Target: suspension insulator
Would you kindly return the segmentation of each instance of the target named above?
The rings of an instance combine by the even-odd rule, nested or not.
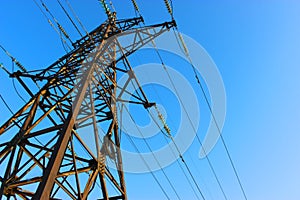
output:
[[[178,32],[178,35],[182,45],[187,56],[189,54],[188,49],[181,34]]]
[[[135,9],[139,14],[139,11],[140,13],[139,8],[135,0],[131,0],[133,5]]]
[[[59,23],[58,26],[59,29],[67,39],[71,38],[69,36],[64,29]]]
[[[19,61],[15,60],[15,64],[24,72],[27,72],[25,68]]]
[[[106,0],[100,0],[100,2],[103,8],[109,19],[109,20],[113,20],[114,17],[113,16],[110,10],[105,1]]]
[[[158,108],[157,107],[156,105],[155,108],[158,114],[158,117],[162,123],[165,131],[166,131],[169,137],[173,137],[171,135],[171,131],[166,122],[163,116],[160,112]]]
[[[166,6],[168,11],[170,14],[171,15],[173,15],[172,9],[170,5],[168,0],[164,0]]]

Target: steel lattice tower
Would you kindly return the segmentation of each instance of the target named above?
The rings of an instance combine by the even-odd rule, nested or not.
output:
[[[89,195],[96,195],[98,199],[127,199],[120,147],[120,143],[118,129],[117,102],[129,101],[121,98],[123,94],[127,92],[126,87],[132,82],[139,86],[138,82],[131,67],[127,57],[146,44],[175,25],[174,21],[152,26],[141,26],[142,17],[123,20],[116,20],[113,15],[111,18],[73,44],[73,50],[62,57],[47,68],[36,72],[16,72],[11,75],[19,81],[31,97],[28,102],[0,127],[0,184],[0,199],[14,197],[18,199],[87,199]],[[129,102],[140,104],[146,108],[151,106],[141,88],[138,88],[141,96],[132,96],[136,99]],[[37,93],[33,93],[25,82],[26,77],[38,84],[44,83]],[[117,78],[118,74],[127,74],[128,78],[124,85],[117,85]],[[108,169],[106,163],[107,158],[115,164],[115,170]],[[100,137],[100,130],[106,132]],[[92,145],[86,141],[92,141],[93,150],[90,146]]]

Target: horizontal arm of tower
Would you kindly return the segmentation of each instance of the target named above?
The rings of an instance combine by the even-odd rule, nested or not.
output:
[[[40,79],[49,78],[49,73],[51,77],[51,75],[59,70],[62,66],[67,65],[74,63],[79,62],[85,59],[91,51],[97,47],[99,43],[111,36],[125,31],[129,30],[143,21],[142,17],[134,18],[121,20],[117,20],[114,26],[114,30],[110,31],[104,38],[104,34],[107,28],[112,26],[110,25],[108,20],[83,37],[75,42],[73,45],[74,49],[60,58],[55,62],[45,69],[35,75],[36,80]],[[23,73],[18,76],[29,76],[25,73]]]
[[[151,42],[156,38],[171,28],[176,26],[175,20],[170,22],[167,22],[150,26],[147,26],[139,28],[126,31],[115,36],[118,41],[117,40],[117,44],[119,47],[119,52],[116,52],[122,55],[121,56],[117,58],[116,63],[135,52],[136,51],[150,42]],[[129,45],[123,45],[119,38],[123,37],[127,37],[125,36],[130,36],[131,40],[126,43]]]
[[[171,28],[176,26],[176,21],[167,22],[139,28],[133,28],[143,22],[143,20],[140,16],[139,18],[126,19],[122,20],[117,20],[114,28],[109,32],[108,36],[104,38],[103,35],[105,31],[109,24],[106,22],[102,24],[88,34],[77,41],[73,45],[74,49],[60,58],[55,62],[45,69],[44,69],[39,72],[36,70],[32,72],[21,72],[19,71],[12,74],[12,77],[26,77],[30,78],[35,81],[44,80],[48,80],[52,76],[53,76],[63,67],[75,68],[82,63],[92,50],[103,40],[113,36],[118,36],[132,34],[138,30],[141,33],[146,30],[148,31],[152,29],[162,29],[159,31],[152,37],[144,40],[141,46],[136,45],[136,44],[131,46],[131,50],[128,52],[126,52],[126,56],[128,56],[139,48],[155,38],[167,30]],[[122,59],[123,58],[118,58],[116,63]]]

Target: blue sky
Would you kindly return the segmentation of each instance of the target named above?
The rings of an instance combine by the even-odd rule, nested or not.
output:
[[[247,195],[249,199],[261,200],[266,199],[299,199],[300,172],[299,145],[300,93],[298,87],[300,83],[299,78],[300,26],[300,4],[296,1],[271,0],[262,1],[216,1],[210,2],[195,0],[185,1],[173,0],[174,8],[174,15],[180,31],[194,39],[206,49],[218,67],[224,83],[227,99],[227,111],[223,134],[238,171]],[[12,1],[1,1],[0,12],[0,44],[4,46],[20,61],[29,69],[37,69],[47,66],[61,56],[64,52],[59,39],[32,1]],[[205,160],[199,158],[199,144],[194,141],[186,156],[197,179],[207,199],[222,199],[219,189]],[[229,199],[242,199],[242,194],[220,141],[209,155]],[[155,183],[150,174],[126,174],[129,199],[164,199],[163,195]],[[91,30],[106,19],[104,13],[97,0],[80,1],[70,1],[87,28]],[[147,24],[159,23],[170,19],[162,0],[156,1],[137,1]],[[4,72],[0,70],[0,93],[15,111],[21,106],[22,102],[12,90],[11,81]],[[190,189],[186,184],[175,163],[165,169],[183,199],[194,199],[193,195]],[[68,31],[73,39],[77,40],[78,36],[67,21],[55,1],[45,1]],[[133,17],[134,12],[129,1],[114,1],[119,18]],[[0,122],[11,116],[1,102],[0,107]],[[0,62],[10,69],[11,64],[8,58],[1,51],[0,56]],[[206,105],[201,100],[200,105],[203,112],[205,126],[209,117]],[[201,95],[190,72],[186,72],[185,76],[190,79],[196,91]],[[169,125],[176,130],[176,123]],[[156,172],[157,176],[162,177],[161,172]],[[147,91],[151,94],[151,88],[146,88]],[[167,59],[169,65],[173,62]],[[201,130],[201,126],[199,133],[202,139]],[[163,183],[167,185],[165,181],[161,178]]]

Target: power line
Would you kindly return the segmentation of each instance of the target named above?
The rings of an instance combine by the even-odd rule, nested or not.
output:
[[[143,136],[142,132],[141,131],[135,122],[133,117],[132,116],[129,112],[126,106],[125,105],[126,110],[130,116],[130,117],[134,123],[137,129],[142,137],[144,141],[148,147],[148,148],[151,152],[157,163],[160,167],[160,168],[163,172],[167,179],[169,183],[173,189],[177,196],[178,197],[177,193],[175,189],[172,185],[172,184],[169,180],[161,166],[157,159],[153,153],[152,149],[151,148],[148,143]],[[188,169],[189,172],[195,184],[196,185],[199,192],[203,198],[204,199],[205,199],[202,192],[201,192],[200,188],[197,183],[192,174],[190,170]],[[164,123],[164,127],[166,131],[166,133],[167,131],[169,135],[170,134],[170,130],[166,124],[167,123]],[[125,55],[125,58],[128,64],[128,62],[127,57]],[[163,118],[161,114],[160,116],[162,121],[163,121]],[[152,39],[153,43],[155,42]],[[129,64],[130,70],[131,68]]]
[[[159,58],[161,62],[161,64],[163,68],[166,73],[171,84],[180,102],[183,107],[183,109],[185,113],[188,118],[189,122],[191,125],[198,141],[202,149],[205,151],[202,145],[202,143],[193,124],[190,116],[186,109],[185,105],[184,105],[182,100],[176,87],[174,82],[165,65],[163,61],[162,57],[157,48],[154,41],[152,39],[152,43]],[[219,187],[222,192],[225,199],[227,199],[223,188],[218,177],[208,156],[206,156],[206,160],[207,160],[210,167],[218,184]]]
[[[157,127],[161,130],[162,133],[164,133],[160,127],[160,126],[156,120],[155,119],[151,112],[148,110],[149,113],[151,117],[155,123]],[[188,153],[190,159],[191,159],[192,163],[199,174],[200,174],[199,170],[194,161],[190,153],[191,152],[187,152],[187,155]],[[152,87],[156,94],[158,98],[161,102],[163,101],[158,94],[158,93],[153,84],[151,84]],[[162,115],[161,113],[155,104],[155,108],[157,112],[160,119],[164,117]],[[164,127],[167,126],[168,126],[166,121],[165,120],[165,119],[160,120],[165,124]],[[166,136],[164,137],[167,142],[167,138],[170,139],[170,137],[168,135],[164,134],[162,134]],[[170,119],[171,123],[174,123],[173,118],[172,120],[172,115],[170,115]],[[175,156],[173,149],[170,147],[171,150],[174,156]],[[185,175],[186,177],[186,174],[184,170],[183,172]],[[194,188],[191,186],[194,192],[195,192]],[[181,168],[182,170],[182,166],[179,164],[179,165]],[[189,178],[188,180],[191,185]],[[178,164],[180,162],[177,160]],[[169,129],[170,131],[169,127],[166,131]],[[198,198],[199,200],[199,197]]]
[[[186,163],[184,158],[182,154],[181,153],[181,152],[174,139],[170,132],[168,130],[167,134],[163,134],[165,135],[169,135],[168,136],[172,141],[173,142],[176,149],[179,155],[180,160],[181,159],[189,173],[193,181],[197,188],[197,189],[201,195],[201,197],[205,200],[205,198],[197,182],[196,183],[196,178],[195,180],[194,176],[191,171],[187,163]],[[161,130],[160,128],[161,132],[163,132],[162,128]]]
[[[7,108],[11,113],[11,114],[15,114],[14,113],[10,107],[0,93],[0,97]]]
[[[14,113],[6,101],[0,93],[0,97],[6,107],[13,116]],[[13,123],[20,128],[22,127],[17,123],[19,122],[14,121]]]
[[[49,24],[55,31],[58,35],[62,43],[62,45],[65,51],[68,52],[68,51],[65,46],[66,45],[69,50],[71,50],[70,46],[67,44],[66,40],[62,37],[62,33],[60,29],[60,32],[54,25],[50,19],[46,14],[41,7],[37,2],[36,0],[33,0],[35,4],[39,9],[40,11],[46,19]]]
[[[77,31],[81,37],[83,36],[77,26],[74,22],[72,18],[71,18],[69,14],[60,1],[61,0],[57,0],[58,3],[68,18]]]
[[[155,119],[152,113],[148,110],[147,110],[152,119],[156,125],[158,127],[165,137],[164,137],[167,143],[169,142],[166,139],[166,137],[170,138],[170,136],[163,131],[160,127],[158,123]],[[189,183],[189,184],[191,187],[193,191],[197,198],[198,200],[199,198],[194,189],[194,188],[191,183],[187,176],[187,175],[180,164],[177,158],[176,160],[177,162],[184,174]],[[170,145],[170,148],[174,156],[176,156],[175,152],[174,151],[171,147]],[[174,140],[174,145],[176,145],[175,142]],[[181,154],[180,151],[179,153]]]
[[[159,56],[162,62],[162,66],[167,75],[174,90],[176,94],[177,95],[180,102],[186,115],[196,137],[200,145],[202,150],[205,152],[205,150],[201,141],[197,133],[197,131],[188,112],[187,111],[185,106],[181,98],[173,80],[166,67],[162,60],[162,58],[159,53]],[[206,156],[206,159],[212,171],[220,189],[222,192],[224,198],[227,199],[226,195],[219,179],[211,162],[208,156]]]
[[[227,154],[236,176],[244,196],[246,200],[247,198],[244,189],[242,185],[236,169],[234,165],[228,149],[224,139],[222,135],[221,136],[221,131],[219,127],[215,117],[212,111],[212,109],[208,100],[208,98],[201,83],[194,66],[188,53],[188,50],[186,46],[180,33],[178,32],[179,37],[182,43],[182,45],[184,49],[184,53],[189,60],[195,74],[195,76],[203,94],[205,98],[206,102],[213,117],[213,119],[216,125],[223,144],[225,148]],[[209,164],[221,190],[225,199],[227,199],[227,198],[219,180],[214,169],[207,154],[206,157]],[[172,0],[170,0],[171,2],[171,7],[168,0],[164,0],[166,6],[170,15],[171,15],[172,19],[174,19],[173,12],[173,4]],[[197,139],[199,142],[204,152],[206,153],[198,134],[196,134]],[[187,115],[192,126],[194,126],[193,125],[189,116]],[[164,66],[165,71],[168,73],[166,68]],[[179,42],[177,36],[176,38],[177,42]],[[171,78],[169,74],[168,75],[168,76],[171,81]],[[161,56],[159,56],[161,60],[162,62],[162,60]],[[177,91],[174,86],[175,92]],[[178,31],[178,29],[176,26],[176,30]],[[182,50],[181,46],[179,45],[181,49]],[[184,109],[185,111],[186,113],[186,109]],[[173,83],[170,84],[174,85]],[[164,65],[163,62],[162,65]],[[157,51],[159,54],[158,50]]]
[[[204,149],[201,141],[193,124],[190,116],[186,109],[185,105],[184,105],[182,100],[176,87],[174,82],[165,65],[163,61],[162,57],[159,52],[156,46],[154,41],[153,40],[153,45],[155,45],[155,50],[161,62],[161,64],[168,77],[173,88],[176,94],[177,95],[185,113],[188,118],[189,122],[191,125],[198,141],[202,149],[205,151]],[[227,199],[226,195],[218,177],[208,156],[206,156],[206,160],[207,160],[210,167],[212,171],[220,189],[221,190],[223,195],[225,199]]]
[[[197,199],[200,199],[195,190],[191,182],[183,168],[178,159],[176,161],[184,175],[187,180]],[[168,144],[168,142],[167,138],[169,138],[169,136],[163,131],[153,115],[149,109],[147,109],[148,112],[151,117],[156,125],[158,127],[165,137],[164,138],[167,144]],[[164,102],[158,93],[158,92],[153,84],[150,84],[156,95],[158,99],[162,102]],[[177,156],[172,148],[169,146],[172,153],[175,157]],[[170,115],[170,119],[172,122],[172,119]],[[164,127],[168,125],[166,124],[164,124]],[[188,151],[187,153],[190,155],[190,153]],[[135,58],[138,59],[138,57]],[[192,160],[192,157],[190,156],[191,158]],[[197,168],[197,166],[194,167]],[[137,90],[136,88],[135,90]],[[156,108],[156,105],[155,106]]]
[[[14,73],[14,64],[16,64],[23,72],[27,72],[27,71],[23,65],[14,57],[1,45],[0,44],[0,48],[5,52],[7,56],[11,58],[12,62],[12,73]],[[16,93],[22,101],[26,103],[25,99],[23,98],[17,89],[15,84],[14,77],[12,80],[12,84],[14,89]],[[14,114],[2,96],[1,97],[1,98],[4,103],[8,109],[12,114]],[[12,74],[1,64],[0,63],[0,67],[10,75]],[[41,145],[43,145],[35,136],[34,139],[38,141]],[[19,127],[19,126],[16,122],[15,124]],[[35,83],[38,87],[37,83]]]
[[[69,40],[71,44],[73,43],[69,36],[65,30],[62,26],[54,16],[52,13],[43,1],[44,0],[40,0],[41,3],[44,8],[49,14],[52,18],[56,24],[58,28],[65,37],[65,38]]]
[[[149,166],[143,157],[142,155],[141,157],[141,152],[140,152],[130,136],[129,137],[127,133],[126,135],[131,143],[134,147],[135,149],[138,153],[143,161],[147,167],[149,171],[152,175],[155,180],[159,186],[160,188],[163,192],[167,199],[170,200],[170,197],[169,197],[164,189],[160,183],[157,178],[151,170]]]
[[[236,168],[232,158],[229,151],[226,143],[223,136],[222,135],[221,130],[214,114],[210,103],[206,94],[203,86],[198,76],[198,74],[192,61],[190,56],[188,52],[188,50],[182,37],[178,30],[178,28],[176,28],[177,34],[178,34],[177,36],[174,29],[174,31],[179,47],[180,45],[180,44],[177,37],[179,37],[180,40],[183,47],[185,56],[187,57],[192,68],[197,82],[205,99],[205,101],[208,107],[214,122],[217,129],[223,145],[225,149],[227,155],[229,159],[231,165],[234,171],[236,177],[238,181],[240,187],[242,191],[244,198],[247,200],[247,197],[244,188],[242,184]],[[207,158],[208,157],[205,151],[204,152]]]
[[[148,164],[145,159],[142,155],[137,146],[134,142],[130,135],[126,134],[125,134],[136,151],[139,155],[142,160],[146,166],[148,170],[151,174],[152,176],[155,180],[161,190],[165,196],[168,200],[171,200],[164,188],[163,188],[161,184]],[[127,133],[127,131],[123,126],[123,128]],[[122,113],[122,108],[121,111]]]
[[[137,125],[137,124],[134,119],[133,117],[126,106],[123,104],[127,113],[128,113],[130,117],[142,138],[145,143],[147,147],[150,151],[153,157],[158,165],[160,169],[163,173],[169,184],[176,195],[178,199],[181,199],[178,194],[174,186],[166,174],[164,170],[158,160],[149,144],[143,135],[140,129]]]
[[[72,6],[69,2],[68,0],[65,0],[67,4],[67,5],[71,11],[72,13],[75,17],[77,21],[81,27],[85,32],[88,36],[89,34],[86,28],[81,21],[75,11]]]
[[[179,94],[171,77],[163,61],[162,57],[159,52],[156,45],[154,40],[152,38],[151,42],[158,56],[160,61],[163,68],[166,72],[169,80],[170,80],[171,84],[175,91],[175,92],[179,99],[189,120],[190,123],[200,144],[202,149],[204,149],[201,142],[196,130],[188,113]],[[227,200],[224,190],[216,174],[211,162],[210,161],[207,155],[206,158],[217,182],[222,193],[225,199]],[[168,10],[168,11],[172,17],[172,19],[174,19],[173,14],[173,4],[171,1],[171,5],[170,5],[168,0],[164,0],[166,6]],[[140,11],[139,10],[135,1],[133,0],[132,2],[134,6],[136,11]],[[196,183],[195,179],[193,179],[195,183]],[[190,172],[192,171],[188,170],[190,174]],[[197,187],[199,191],[199,189],[201,188]],[[202,193],[201,191],[198,192]],[[142,23],[145,24],[145,22]]]
[[[4,70],[8,75],[11,75],[11,73],[4,67],[2,63],[0,63],[0,68]]]

